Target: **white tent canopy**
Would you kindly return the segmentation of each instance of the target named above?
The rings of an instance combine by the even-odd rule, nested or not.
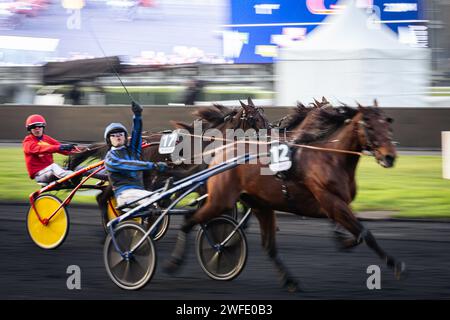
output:
[[[325,24],[313,30],[307,38],[294,47],[280,49],[278,59],[275,65],[277,80],[276,84],[277,98],[277,105],[287,106],[294,105],[298,101],[309,103],[315,98],[325,97],[334,102],[338,100],[351,104],[356,100],[362,104],[370,105],[376,97],[381,106],[402,107],[425,106],[425,91],[429,84],[429,49],[412,47],[399,43],[395,34],[387,27],[373,20],[365,14],[364,10],[357,8],[352,1],[344,2],[345,8],[342,13],[331,16],[325,20]]]

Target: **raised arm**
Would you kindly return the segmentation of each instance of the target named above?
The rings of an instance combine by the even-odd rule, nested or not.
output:
[[[133,119],[133,124],[132,135],[130,144],[131,150],[133,154],[138,159],[140,158],[142,149],[142,114],[143,108],[137,103],[133,101],[132,104],[132,110],[134,114]]]

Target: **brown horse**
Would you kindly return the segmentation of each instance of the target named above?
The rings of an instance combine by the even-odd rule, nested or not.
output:
[[[387,255],[379,246],[371,232],[358,221],[349,206],[356,194],[355,171],[360,157],[358,153],[365,150],[371,152],[382,166],[388,168],[393,166],[396,156],[396,151],[391,139],[391,121],[375,103],[375,107],[364,107],[360,106],[356,109],[348,107],[332,108],[316,108],[309,112],[304,121],[297,127],[292,152],[292,166],[282,179],[274,175],[260,175],[260,169],[268,165],[258,164],[243,164],[235,168],[210,178],[207,183],[209,196],[206,202],[181,228],[175,248],[165,266],[165,270],[170,273],[175,272],[183,260],[185,250],[187,235],[194,225],[207,222],[231,207],[239,197],[249,205],[259,221],[263,247],[281,275],[282,285],[287,287],[289,291],[295,291],[298,285],[296,280],[292,277],[278,255],[276,243],[276,217],[273,210],[287,211],[301,216],[328,218],[347,229],[355,238],[343,242],[346,247],[354,246],[364,241],[394,270],[398,277],[404,269],[404,264]],[[230,150],[224,150],[217,153],[211,166],[230,158]],[[319,150],[310,148],[299,148],[298,144],[308,143],[312,146],[344,151]]]

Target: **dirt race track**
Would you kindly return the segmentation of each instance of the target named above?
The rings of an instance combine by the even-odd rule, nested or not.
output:
[[[277,235],[281,257],[290,270],[301,282],[302,291],[291,294],[279,287],[277,274],[260,246],[259,230],[256,219],[252,218],[250,226],[246,231],[249,247],[247,264],[239,277],[229,282],[219,282],[212,280],[201,270],[194,252],[194,235],[191,235],[188,258],[185,265],[176,276],[165,275],[160,266],[172,249],[181,217],[173,217],[169,231],[156,245],[158,262],[157,269],[150,283],[139,291],[131,292],[120,289],[111,282],[106,273],[102,255],[104,236],[98,211],[94,209],[77,207],[69,208],[71,223],[69,234],[64,244],[56,250],[46,251],[36,247],[27,234],[25,221],[27,206],[2,204],[0,208],[0,299],[208,299],[255,299],[259,300],[272,299],[450,299],[450,223],[391,221],[365,221],[365,225],[372,231],[382,247],[389,253],[406,263],[408,273],[406,278],[399,281],[394,278],[393,272],[385,267],[381,260],[364,244],[348,252],[338,251],[332,236],[332,227],[328,221],[308,219],[287,215],[279,215],[278,224],[280,229]],[[368,265],[381,265],[381,290],[369,290],[365,284],[369,276],[366,272]],[[66,272],[68,265],[78,265],[81,269],[81,290],[69,290],[65,284],[69,276]]]

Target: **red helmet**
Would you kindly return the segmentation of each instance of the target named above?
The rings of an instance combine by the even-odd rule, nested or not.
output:
[[[44,117],[40,115],[36,114],[32,114],[34,115],[30,115],[26,120],[25,127],[26,125],[27,130],[30,130],[32,126],[40,125],[45,127],[46,125],[46,121]]]

